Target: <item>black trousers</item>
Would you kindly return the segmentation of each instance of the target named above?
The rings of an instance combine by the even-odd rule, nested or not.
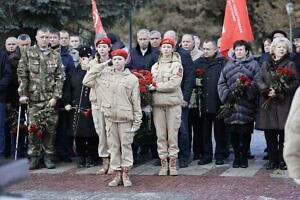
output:
[[[270,162],[274,162],[276,163],[284,161],[283,158],[283,153],[284,135],[284,130],[266,130],[265,133],[265,138],[266,138],[268,154]]]
[[[251,133],[247,132],[234,131],[232,132],[231,133],[231,142],[233,146],[234,154],[235,159],[245,161],[248,159],[248,151],[250,147],[251,139]],[[241,130],[243,125],[239,125]]]
[[[97,150],[98,146],[98,137],[75,137],[76,150],[78,155],[78,156],[83,157],[88,157],[97,158],[98,152]]]
[[[199,115],[199,108],[190,108],[189,111],[188,121],[189,127],[189,135],[190,141],[189,146],[190,144],[190,150],[192,145],[193,148],[193,152],[194,158],[203,155],[203,139],[200,128],[201,128],[201,119]]]
[[[201,127],[201,128],[203,135],[203,147],[204,153],[203,158],[206,159],[212,159],[213,155],[212,142],[212,126],[214,126],[214,136],[216,145],[215,154],[215,159],[224,159],[225,157],[226,151],[227,137],[225,131],[225,125],[223,119],[218,119],[216,118],[216,114],[205,113],[201,115],[202,120]]]

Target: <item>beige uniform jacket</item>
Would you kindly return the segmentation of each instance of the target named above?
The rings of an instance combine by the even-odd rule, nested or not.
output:
[[[300,179],[300,88],[298,88],[294,96],[292,103],[286,123],[285,128],[285,135],[284,150],[283,155],[284,153],[284,159],[286,162],[288,169],[290,177],[297,179]]]
[[[98,62],[98,58],[97,57],[95,58],[94,59],[90,61],[91,68],[96,67],[94,66],[98,66],[98,68],[101,72],[107,65],[108,67],[108,65],[101,63]],[[92,104],[94,104],[98,103],[98,105],[101,105],[100,99],[97,99],[96,92],[95,94],[95,89],[93,88],[91,88],[89,98]]]
[[[153,94],[153,106],[172,106],[177,105],[181,103],[183,99],[183,95],[180,87],[182,79],[183,73],[183,68],[181,63],[181,59],[179,54],[175,52],[171,59],[164,60],[166,59],[159,58],[158,62],[153,65],[151,71],[153,78],[156,83],[156,90]]]
[[[94,88],[98,99],[100,99],[101,103],[100,105],[105,117],[109,120],[115,122],[125,122],[132,121],[133,125],[132,128],[137,129],[139,128],[142,121],[142,112],[141,108],[140,101],[139,85],[137,77],[132,74],[127,68],[122,72],[115,71],[113,67],[106,67],[101,72],[101,67],[97,66],[88,71],[83,80],[83,84],[89,87]]]

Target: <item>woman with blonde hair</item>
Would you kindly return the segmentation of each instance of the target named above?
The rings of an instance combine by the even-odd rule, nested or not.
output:
[[[270,53],[270,59],[263,63],[261,67],[257,82],[260,92],[260,104],[259,111],[256,123],[256,129],[265,131],[265,135],[266,139],[269,158],[269,162],[267,165],[266,169],[275,169],[279,167],[282,171],[287,169],[283,156],[284,127],[294,94],[299,84],[299,79],[295,62],[291,60],[290,54],[292,51],[292,46],[289,40],[283,37],[277,37],[272,41]],[[284,76],[288,77],[284,79],[285,85],[279,86],[275,82],[283,73],[289,73]]]

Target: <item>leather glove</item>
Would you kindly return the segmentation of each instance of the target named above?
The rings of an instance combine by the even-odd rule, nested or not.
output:
[[[28,104],[29,100],[30,99],[26,96],[22,96],[19,98],[19,102],[22,104]]]
[[[155,91],[156,89],[156,87],[154,85],[150,84],[149,87],[150,92],[151,91]]]
[[[56,99],[53,98],[49,100],[48,106],[53,107],[56,105]]]
[[[195,85],[198,86],[202,86],[202,79],[198,78],[196,78]]]
[[[70,111],[72,108],[70,104],[69,104],[64,107],[66,111]]]
[[[300,179],[294,179],[295,182],[299,185],[300,185]]]

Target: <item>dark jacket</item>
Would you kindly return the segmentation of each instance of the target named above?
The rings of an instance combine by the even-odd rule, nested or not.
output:
[[[204,69],[205,71],[202,81],[202,86],[201,107],[201,113],[213,113],[213,114],[217,112],[221,104],[218,93],[217,86],[221,71],[225,65],[227,61],[226,59],[217,55],[213,58],[209,58],[201,57],[194,61],[194,66],[195,70],[200,69]]]
[[[12,79],[12,74],[11,67],[8,62],[7,54],[6,53],[1,51],[0,54],[0,102],[6,102],[7,92],[8,88],[11,83]]]
[[[78,67],[68,74],[67,75],[67,79],[65,83],[64,91],[63,96],[64,103],[65,105],[69,104],[73,107],[79,107],[81,92],[82,90],[82,98],[80,107],[82,112],[81,111],[79,115],[78,116],[75,109],[70,111],[71,113],[71,118],[70,118],[72,125],[73,123],[73,127],[71,130],[71,135],[79,137],[89,137],[96,136],[96,132],[94,126],[92,115],[93,114],[88,115],[88,117],[84,116],[84,113],[85,109],[91,108],[91,104],[89,98],[89,96],[90,88],[86,87],[86,86],[82,86],[82,81],[86,73],[86,71],[82,70],[80,66],[78,66]],[[75,131],[78,118],[79,117],[78,125],[76,130]]]
[[[67,49],[65,48],[61,48],[61,49],[60,53],[62,62],[65,67],[65,70],[66,74],[75,69],[75,65],[71,55],[69,53]]]
[[[259,111],[256,123],[256,129],[263,130],[284,130],[284,127],[290,107],[294,94],[296,90],[299,85],[299,75],[298,75],[295,62],[292,61],[290,56],[287,55],[280,60],[276,62],[271,59],[267,62],[263,63],[263,64],[260,70],[259,75],[257,79],[257,83],[261,94],[259,102]],[[296,75],[294,80],[293,80],[288,84],[289,88],[285,91],[283,95],[279,94],[277,98],[276,97],[272,100],[270,105],[268,109],[264,109],[260,106],[267,100],[268,96],[267,95],[270,87],[271,77],[271,71],[275,71],[279,67],[286,67],[294,71]]]
[[[181,60],[183,68],[183,76],[181,84],[182,94],[183,92],[183,97],[184,101],[189,102],[191,97],[192,91],[194,87],[195,83],[195,70],[193,65],[193,61],[191,57],[190,53],[182,48],[177,44],[175,48],[175,52],[178,52],[181,57]]]
[[[130,50],[130,60],[126,67],[130,69],[142,69],[151,70],[152,65],[157,62],[159,54],[159,52],[158,48],[155,48],[151,47],[150,42],[147,49],[147,50],[144,56],[143,56],[139,45],[137,44],[138,45],[134,48]]]
[[[9,54],[8,59],[9,62],[11,66],[12,74],[12,81],[10,85],[8,90],[7,101],[9,103],[15,108],[18,108],[19,102],[19,98],[18,89],[19,85],[18,81],[17,70],[20,58],[21,58],[21,53],[19,48],[18,46],[14,53]]]
[[[234,106],[231,113],[224,117],[224,122],[227,124],[246,124],[253,123],[255,119],[257,103],[257,99],[258,91],[257,85],[255,81],[257,78],[259,70],[259,64],[250,53],[245,59],[239,60],[235,59],[228,61],[221,73],[218,83],[218,91],[220,99],[224,103],[236,86],[236,82],[242,74],[246,76],[253,81],[250,87],[246,89],[245,95],[235,101]]]

